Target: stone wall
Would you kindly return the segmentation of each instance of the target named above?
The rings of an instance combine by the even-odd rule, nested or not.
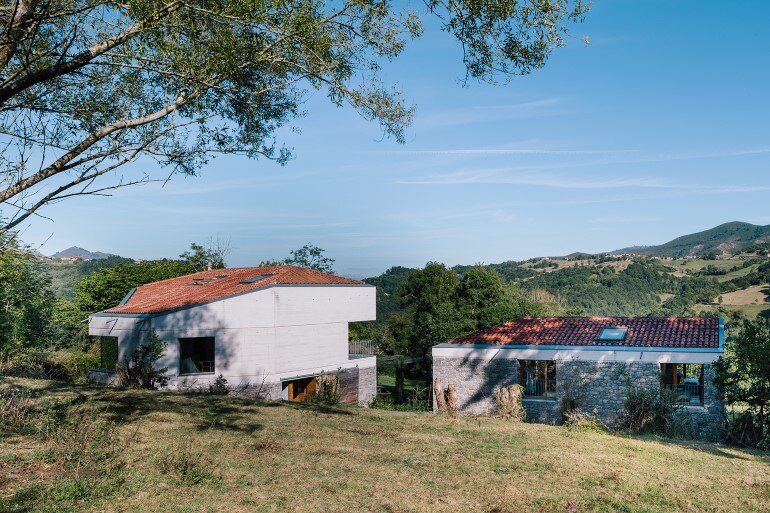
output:
[[[477,414],[494,412],[497,408],[494,392],[496,388],[518,383],[519,365],[517,360],[505,359],[442,358],[438,358],[433,360],[433,379],[440,378],[445,388],[450,383],[455,385],[458,397],[458,409],[464,413]],[[434,398],[434,411],[436,407]]]
[[[556,361],[556,389],[554,398],[524,398],[523,403],[529,421],[550,424],[561,424],[564,405],[573,404],[583,411],[594,414],[607,426],[614,427],[623,413],[629,390],[633,388],[650,388],[658,390],[660,386],[660,364],[649,362],[603,362],[568,360]],[[470,414],[494,413],[497,409],[494,393],[496,388],[519,383],[519,365],[516,359],[435,358],[433,364],[433,378],[440,378],[444,387],[451,383],[455,385],[458,396],[458,407],[461,413]],[[696,438],[715,440],[720,438],[724,423],[725,409],[713,384],[713,369],[710,363],[704,365],[704,406],[685,406],[678,409],[676,417],[684,432]]]

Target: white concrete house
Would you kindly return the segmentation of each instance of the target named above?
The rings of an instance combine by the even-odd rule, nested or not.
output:
[[[103,357],[102,368],[91,373],[95,381],[110,381],[110,371],[117,361],[122,361],[153,332],[167,344],[167,352],[158,365],[168,368],[169,386],[175,388],[206,386],[221,374],[231,386],[246,387],[272,399],[304,400],[316,385],[316,377],[322,374],[339,374],[343,402],[369,403],[376,393],[376,357],[348,354],[348,322],[375,320],[375,288],[355,280],[292,266],[212,270],[143,285],[129,292],[118,306],[89,316],[89,335],[102,337]]]

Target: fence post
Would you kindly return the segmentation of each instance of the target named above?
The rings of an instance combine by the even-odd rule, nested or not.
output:
[[[402,359],[399,357],[396,361],[395,365],[396,379],[396,398],[398,404],[403,403],[404,399],[404,380]]]

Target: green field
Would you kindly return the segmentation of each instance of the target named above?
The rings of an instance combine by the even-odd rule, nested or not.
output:
[[[405,413],[349,407],[324,407],[284,403],[261,403],[239,397],[128,391],[59,385],[52,382],[0,379],[0,387],[36,389],[34,417],[23,427],[3,426],[0,438],[0,511],[9,512],[347,512],[611,512],[736,512],[767,511],[770,503],[770,455],[709,444],[662,439],[647,439],[533,424],[522,424],[491,417],[446,418],[427,413]]]

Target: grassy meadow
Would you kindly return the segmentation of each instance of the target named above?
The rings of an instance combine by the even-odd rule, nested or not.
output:
[[[0,511],[7,512],[292,512],[508,512],[655,511],[730,512],[768,511],[770,504],[770,455],[702,443],[627,437],[592,431],[518,423],[491,417],[442,418],[429,413],[404,413],[352,407],[325,407],[284,403],[259,403],[241,397],[202,395],[188,396],[165,392],[130,391],[57,384],[53,382],[0,378],[0,389],[32,390],[34,411],[24,425],[3,425],[0,440]]]

